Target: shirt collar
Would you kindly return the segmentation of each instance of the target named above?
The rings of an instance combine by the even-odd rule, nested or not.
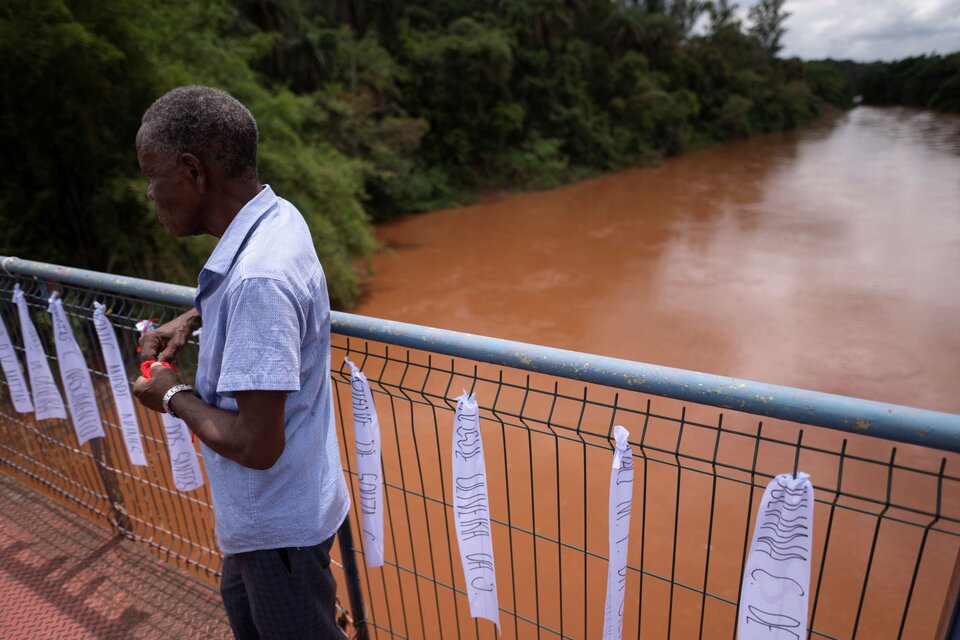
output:
[[[278,199],[269,185],[264,185],[260,192],[245,205],[230,223],[205,264],[203,270],[225,275],[232,265],[237,254],[249,234],[263,216],[271,210],[276,204]]]

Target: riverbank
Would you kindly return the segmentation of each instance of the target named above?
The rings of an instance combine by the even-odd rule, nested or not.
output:
[[[506,187],[468,191],[446,206],[429,211],[411,212],[405,215],[423,215],[438,210],[453,209],[494,202],[517,195],[527,193],[535,193],[575,185],[581,182],[636,169],[661,167],[664,163],[698,151],[741,143],[751,139],[767,136],[777,136],[789,131],[806,127],[822,125],[838,118],[849,111],[822,101],[819,107],[819,112],[815,117],[792,128],[773,132],[761,133],[742,139],[728,140],[711,140],[701,139],[677,154],[669,156],[651,155],[631,165],[619,167],[605,171],[581,167],[559,178],[555,184],[526,188],[521,185]],[[388,224],[393,220],[385,220],[377,224]]]

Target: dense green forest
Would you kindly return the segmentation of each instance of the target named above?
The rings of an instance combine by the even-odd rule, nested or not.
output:
[[[227,90],[251,108],[261,128],[261,178],[298,206],[308,220],[337,305],[349,307],[359,294],[359,277],[376,245],[370,223],[406,213],[454,204],[487,190],[544,188],[584,176],[649,161],[697,146],[795,126],[815,117],[823,101],[849,107],[855,86],[839,62],[805,63],[777,58],[788,19],[782,0],[758,0],[743,25],[730,0],[417,0],[195,0],[4,0],[0,9],[0,254],[192,284],[214,240],[207,238],[173,241],[155,221],[136,162],[133,141],[143,111],[163,92],[181,84],[208,84]],[[956,102],[956,78],[940,92]]]
[[[913,57],[889,63],[875,63],[863,66],[852,79],[858,94],[862,95],[864,102],[871,104],[892,104],[926,108],[941,111],[960,112],[960,52],[944,56],[937,55]]]
[[[812,89],[820,96],[838,106],[853,106],[855,98],[872,105],[901,105],[950,112],[960,112],[960,51],[947,55],[928,55],[912,57],[892,62],[857,62],[849,60],[830,60],[812,61],[805,63],[808,81]]]

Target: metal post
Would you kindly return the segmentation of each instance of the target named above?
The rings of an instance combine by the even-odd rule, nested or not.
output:
[[[954,607],[953,616],[948,638],[950,640],[960,640],[960,598],[958,598]]]
[[[346,583],[356,640],[368,640],[368,634],[365,621],[365,613],[358,569],[353,544],[352,528],[349,516],[346,516],[338,531],[338,540],[341,558],[346,579]]]
[[[113,524],[119,534],[132,539],[133,526],[126,511],[122,492],[116,475],[110,471],[110,462],[108,448],[102,445],[99,438],[93,438],[88,443],[92,452],[96,470],[101,480],[110,503],[114,520]]]
[[[948,640],[960,640],[960,551],[958,551],[954,564],[954,568],[945,600],[938,631],[938,637]]]

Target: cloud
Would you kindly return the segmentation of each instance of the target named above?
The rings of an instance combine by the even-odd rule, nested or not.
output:
[[[947,53],[960,50],[960,0],[787,0],[783,9],[791,13],[786,22],[783,56],[796,56],[806,59],[830,57],[860,60],[890,60],[932,52]],[[750,2],[745,2],[741,9],[745,15]]]

